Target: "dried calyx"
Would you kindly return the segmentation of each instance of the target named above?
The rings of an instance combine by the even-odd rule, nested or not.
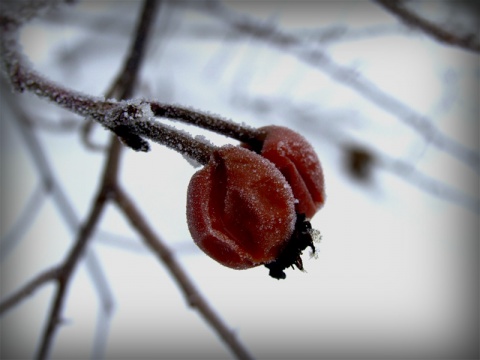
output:
[[[274,278],[279,279],[285,279],[286,277],[284,270],[290,267],[294,268],[294,266],[303,271],[303,262],[301,258],[302,253],[307,247],[311,247],[311,254],[315,256],[316,252],[314,242],[321,241],[320,233],[312,228],[310,223],[305,216],[305,214],[297,214],[297,217],[293,233],[292,234],[284,249],[280,253],[274,261],[264,265],[270,270],[269,275]]]

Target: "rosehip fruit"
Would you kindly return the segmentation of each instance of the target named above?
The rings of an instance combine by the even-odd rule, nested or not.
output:
[[[274,262],[286,246],[294,231],[296,217],[293,192],[291,188],[280,171],[271,162],[252,151],[238,146],[229,145],[216,149],[212,154],[209,162],[200,170],[193,175],[188,188],[187,197],[187,219],[190,232],[195,243],[208,255],[225,266],[236,269],[245,269]]]
[[[295,209],[298,214],[305,214],[310,219],[323,205],[325,201],[324,182],[323,171],[319,160],[311,144],[301,135],[285,127],[271,125],[259,129],[267,133],[259,154],[273,163],[280,171],[284,176],[291,187],[296,201]]]

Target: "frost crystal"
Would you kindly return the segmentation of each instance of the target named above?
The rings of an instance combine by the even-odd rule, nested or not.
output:
[[[154,114],[149,103],[145,102],[141,102],[138,106],[142,113],[142,118],[145,119],[149,119],[154,118]]]
[[[202,135],[197,135],[193,138],[195,138],[195,140],[201,143],[211,146],[213,146],[213,143],[204,136]]]
[[[182,154],[183,158],[194,168],[196,169],[202,166],[203,165],[194,159],[185,154]]]

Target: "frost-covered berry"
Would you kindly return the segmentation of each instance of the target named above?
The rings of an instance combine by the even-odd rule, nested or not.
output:
[[[236,269],[247,269],[258,265],[271,263],[277,259],[293,234],[296,220],[294,197],[291,188],[280,171],[269,161],[250,150],[236,146],[228,145],[214,150],[208,163],[192,177],[188,188],[187,199],[187,219],[190,232],[196,244],[208,255],[225,266]]]
[[[296,201],[295,209],[298,214],[305,214],[310,219],[323,206],[325,199],[324,182],[324,178],[321,164],[311,144],[301,135],[285,127],[277,126],[272,125],[260,128],[266,135],[260,153],[260,155],[272,162],[280,171],[284,176],[291,187]]]

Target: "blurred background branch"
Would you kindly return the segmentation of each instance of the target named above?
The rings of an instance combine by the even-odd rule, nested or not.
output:
[[[379,4],[396,16],[407,25],[415,29],[422,31],[436,40],[451,46],[455,46],[467,50],[480,53],[480,40],[478,30],[478,21],[475,27],[471,29],[465,34],[456,33],[452,28],[450,31],[444,29],[441,24],[436,24],[418,15],[413,11],[409,10],[406,6],[408,2],[400,0],[374,0]],[[477,17],[477,21],[480,11],[480,6],[474,2],[461,2],[457,3],[457,7],[463,8],[467,12],[472,11]]]

